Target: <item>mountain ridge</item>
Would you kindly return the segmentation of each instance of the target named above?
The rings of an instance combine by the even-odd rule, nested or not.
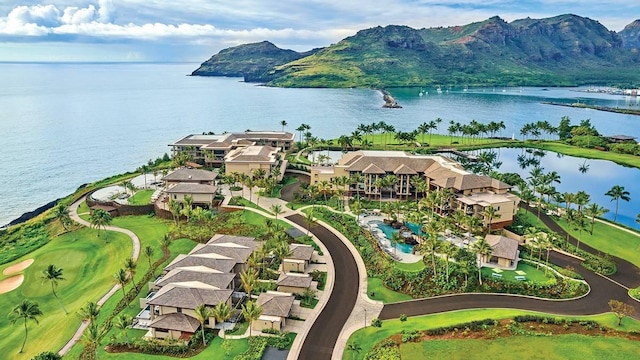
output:
[[[629,24],[621,34],[609,30],[597,21],[571,13],[542,19],[525,18],[507,22],[497,16],[481,21],[459,26],[425,28],[417,29],[402,25],[377,26],[359,31],[355,34],[327,47],[313,50],[292,60],[282,57],[257,71],[242,73],[246,81],[263,82],[270,86],[293,87],[377,87],[446,85],[555,86],[568,86],[586,84],[640,83],[640,75],[637,70],[640,65],[640,54],[633,47],[633,39],[640,40],[640,22]],[[260,53],[254,52],[252,62],[260,62]],[[208,61],[226,51],[222,50]]]

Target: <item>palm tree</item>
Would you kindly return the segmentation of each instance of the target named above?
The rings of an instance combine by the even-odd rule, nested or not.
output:
[[[172,241],[171,236],[170,238],[169,234],[164,234],[161,240],[160,239],[160,244],[162,248],[167,249],[171,245]]]
[[[182,205],[177,201],[173,199],[170,199],[168,204],[169,210],[171,213],[173,217],[174,221],[176,225],[179,225],[179,218]]]
[[[54,211],[54,214],[55,218],[59,220],[63,227],[65,231],[65,232],[69,231],[68,226],[72,225],[72,220],[69,214],[69,212],[68,208],[61,203],[60,204],[59,202]]]
[[[605,193],[605,195],[611,197],[611,201],[616,201],[616,208],[614,217],[613,221],[616,222],[618,211],[619,200],[621,199],[628,202],[630,201],[630,196],[629,198],[630,192],[626,191],[624,187],[619,185],[614,185],[609,191]]]
[[[130,279],[135,288],[137,289],[137,285],[135,282],[134,277],[136,270],[137,265],[134,259],[132,258],[127,258],[124,263],[124,267],[127,272]]]
[[[445,255],[446,273],[446,277],[447,283],[449,280],[449,258],[457,253],[458,249],[455,245],[448,241],[445,241],[441,243],[440,251]]]
[[[640,214],[637,214],[636,219],[635,221],[640,224]]]
[[[123,298],[127,296],[126,295],[125,287],[129,280],[129,278],[125,269],[121,268],[114,275],[114,278],[119,285],[120,283],[123,294]]]
[[[262,313],[262,308],[253,301],[248,301],[246,304],[241,306],[241,312],[244,318],[249,321],[249,326],[250,336],[252,336],[252,325],[253,321],[259,318]]]
[[[211,314],[215,319],[217,323],[223,324],[226,321],[230,319],[233,313],[229,305],[225,302],[220,302],[212,309]],[[224,327],[222,327],[223,337],[226,341],[226,333]]]
[[[202,338],[204,346],[206,346],[205,329],[205,324],[209,319],[209,318],[213,316],[212,313],[213,311],[203,303],[199,305],[194,309],[194,313],[197,319],[200,323],[201,327],[200,327],[202,335]]]
[[[356,200],[350,205],[350,209],[352,213],[356,214],[357,218],[357,221],[359,221],[359,219],[362,209],[362,204],[359,202],[361,201]]]
[[[307,226],[307,236],[309,235],[311,226],[315,223],[314,219],[313,212],[307,212],[305,215],[304,221]]]
[[[286,120],[282,120],[281,119],[280,124],[282,127],[282,132],[284,132],[284,129],[288,124]]]
[[[54,265],[50,263],[42,272],[42,278],[43,282],[49,281],[51,285],[51,289],[54,296],[59,303],[65,313],[68,314],[68,312],[61,301],[56,292],[55,289],[59,281],[66,280],[63,276],[63,268],[58,268]]]
[[[605,208],[600,206],[596,203],[592,203],[587,206],[586,206],[584,210],[586,215],[591,218],[590,222],[591,226],[590,231],[591,235],[593,235],[594,228],[594,224],[597,217],[600,217],[609,211],[609,210]]]
[[[486,221],[486,231],[485,235],[489,234],[489,233],[491,229],[492,221],[495,219],[499,219],[501,215],[500,214],[497,209],[492,206],[489,206],[484,208],[483,212],[483,216]]]
[[[107,238],[106,226],[110,225],[112,221],[110,214],[106,211],[102,209],[96,209],[91,213],[90,220],[91,226],[97,229],[98,233],[98,238],[99,236],[101,226],[105,232],[105,242]]]
[[[273,249],[273,253],[276,258],[278,262],[282,263],[283,259],[292,254],[291,250],[288,243],[285,241],[280,243]]]
[[[393,195],[395,190],[395,186],[398,181],[398,178],[394,175],[388,175],[383,178],[384,182],[384,186],[390,188],[390,198],[393,199]]]
[[[152,265],[151,261],[154,254],[154,248],[148,245],[144,248],[143,252],[145,256],[146,256],[148,260],[149,268],[150,270],[152,267]]]
[[[405,242],[402,236],[399,231],[395,231],[397,232],[393,232],[390,241],[394,250],[394,254],[398,255],[397,254],[397,244]]]
[[[279,204],[273,204],[270,208],[271,212],[274,213],[276,221],[277,221],[278,217],[278,215],[283,214],[284,212],[281,205]]]
[[[85,306],[78,311],[78,314],[83,321],[94,322],[97,318],[99,314],[100,310],[100,307],[94,302],[88,302]]]
[[[478,270],[479,282],[481,286],[482,284],[481,271],[484,258],[492,253],[492,249],[488,242],[483,238],[478,238],[471,246],[471,251],[477,255],[478,263]]]
[[[377,190],[379,192],[380,206],[379,204],[380,208],[382,204],[382,189],[385,185],[385,182],[383,178],[382,177],[378,177],[373,183],[373,185]]]
[[[115,318],[112,323],[117,329],[123,331],[124,335],[128,346],[130,343],[130,339],[129,341],[127,329],[132,325],[132,317],[125,314],[121,314]]]
[[[250,299],[252,290],[256,287],[258,283],[258,279],[257,274],[253,268],[248,268],[240,273],[240,280],[243,287]]]
[[[98,347],[102,338],[107,334],[110,328],[110,324],[106,323],[100,326],[96,323],[91,323],[82,335],[81,342],[87,346],[94,349],[94,359],[98,359]]]
[[[31,320],[38,324],[38,317],[43,315],[42,311],[39,309],[39,305],[35,302],[28,299],[23,299],[22,302],[14,307],[9,315],[10,321],[12,325],[16,325],[14,324],[21,319],[23,320],[25,333],[24,339],[19,353],[23,352],[27,339],[28,333],[27,322]]]
[[[361,346],[357,343],[355,342],[351,342],[347,344],[347,350],[351,351],[352,355],[352,360],[354,360],[355,359],[357,354],[362,350]]]
[[[423,225],[423,231],[427,233],[428,237],[425,241],[420,244],[420,250],[424,251],[430,255],[432,261],[433,271],[434,275],[437,275],[437,270],[435,260],[435,254],[440,251],[441,242],[437,237],[438,232],[441,230],[441,226],[439,222],[433,220]]]

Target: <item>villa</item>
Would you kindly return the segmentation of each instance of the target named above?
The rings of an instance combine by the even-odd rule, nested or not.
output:
[[[265,171],[266,176],[275,176],[279,182],[284,175],[287,164],[287,160],[281,160],[283,157],[279,148],[268,146],[249,146],[242,147],[232,150],[224,157],[225,173],[227,175],[234,173],[253,175],[254,171],[260,169]]]
[[[289,246],[291,251],[290,255],[285,257],[282,262],[282,267],[284,272],[304,272],[310,263],[313,256],[314,251],[313,247],[309,245],[299,244],[290,244]]]
[[[303,294],[305,290],[309,289],[312,284],[312,278],[308,274],[288,273],[282,273],[276,283],[278,292],[284,292],[298,294]]]
[[[286,324],[286,318],[290,316],[294,303],[295,297],[290,293],[272,291],[268,291],[265,293],[261,293],[257,299],[256,304],[262,307],[262,313],[257,320],[253,321],[252,328],[253,330],[260,331],[266,329],[282,330]]]
[[[482,259],[483,262],[496,265],[501,268],[515,268],[517,265],[519,253],[518,248],[519,243],[517,240],[497,235],[487,235],[485,238],[488,244],[491,246],[492,250],[490,257]]]
[[[215,197],[218,191],[218,187],[214,184],[218,175],[218,171],[211,171],[196,169],[180,168],[161,178],[165,185],[167,197],[172,200],[184,203],[185,197],[190,196],[194,205],[200,205],[209,208],[213,207]]]
[[[286,132],[266,131],[248,131],[243,133],[227,133],[218,135],[210,134],[196,135],[198,134],[189,135],[169,145],[172,149],[174,155],[179,152],[186,152],[190,154],[193,161],[200,164],[210,167],[219,166],[226,162],[227,156],[235,150],[241,148],[256,146],[278,148],[285,152],[291,149],[294,142],[294,134]]]
[[[492,229],[498,229],[512,224],[520,199],[509,192],[511,185],[492,178],[468,172],[458,163],[444,156],[416,155],[401,151],[355,151],[343,155],[335,166],[311,166],[311,185],[324,181],[330,182],[334,178],[344,176],[351,178],[355,176],[363,179],[359,182],[350,184],[349,190],[350,194],[360,194],[374,198],[384,196],[385,191],[388,196],[407,199],[426,195],[414,187],[413,177],[426,181],[429,191],[439,191],[447,188],[452,194],[451,200],[442,204],[436,204],[437,212],[442,215],[447,215],[458,209],[469,215],[473,215],[483,219],[486,226],[489,221]],[[394,175],[396,180],[394,185],[387,187],[377,187],[376,180]],[[493,207],[498,214],[492,219],[484,219],[483,212],[486,207]]]

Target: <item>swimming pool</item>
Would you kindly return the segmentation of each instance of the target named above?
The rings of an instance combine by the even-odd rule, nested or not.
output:
[[[399,230],[395,229],[391,226],[382,221],[374,220],[369,222],[369,224],[375,224],[384,234],[387,239],[392,240],[393,233],[397,233]],[[412,254],[413,252],[414,245],[407,244],[403,243],[396,243],[395,245],[396,249],[404,253],[408,254]],[[406,223],[406,225],[411,231],[415,233],[422,234],[420,230],[420,226],[416,224],[412,223]]]

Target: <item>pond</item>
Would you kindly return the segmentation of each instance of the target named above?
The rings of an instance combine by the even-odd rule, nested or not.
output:
[[[616,221],[627,226],[640,229],[640,224],[635,222],[636,217],[640,210],[640,169],[622,166],[610,161],[587,159],[564,155],[547,151],[519,148],[500,148],[491,150],[498,154],[497,161],[503,163],[497,170],[503,172],[514,172],[520,174],[525,180],[530,175],[530,171],[538,164],[542,167],[544,172],[556,171],[561,177],[561,184],[554,184],[558,192],[571,192],[584,191],[591,196],[591,202],[595,202],[601,206],[610,210],[603,217],[612,221],[615,214],[616,202],[604,194],[615,185],[623,186],[630,194],[630,202],[620,200],[618,213]]]

